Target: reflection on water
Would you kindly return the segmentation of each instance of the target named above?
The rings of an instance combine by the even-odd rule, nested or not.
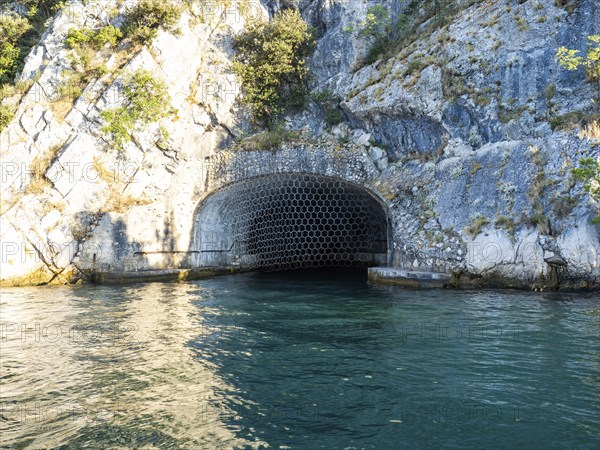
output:
[[[188,343],[198,338],[204,309],[191,301],[201,299],[203,289],[199,286],[179,284],[151,284],[125,288],[90,287],[65,289],[57,288],[8,290],[3,293],[2,314],[2,443],[17,448],[43,448],[61,446],[65,448],[137,448],[148,444],[152,448],[191,448],[240,446],[243,442],[235,437],[235,428],[221,422],[222,407],[218,401],[220,393],[235,390],[225,385],[212,364],[198,364]]]
[[[414,291],[368,285],[363,274],[312,273],[246,274],[183,284],[153,284],[124,287],[92,287],[3,289],[0,314],[1,350],[1,445],[5,448],[321,448],[595,448],[600,445],[600,302],[593,295],[431,291]]]

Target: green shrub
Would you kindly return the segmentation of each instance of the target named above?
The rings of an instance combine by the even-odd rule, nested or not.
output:
[[[546,87],[545,94],[547,100],[550,101],[555,97],[556,91],[556,85],[555,83],[551,83]]]
[[[244,102],[249,106],[256,121],[270,127],[274,125],[283,112],[289,109],[303,107],[307,100],[309,72],[306,62],[307,57],[311,54],[315,46],[314,32],[296,10],[286,10],[277,13],[271,22],[251,21],[246,30],[234,38],[233,44],[236,54],[232,69],[241,78],[244,95]]]
[[[57,89],[58,96],[57,100],[70,100],[73,102],[79,98],[88,84],[94,80],[101,77],[109,72],[104,64],[97,64],[84,71],[80,71],[72,70],[63,72],[63,80]]]
[[[0,77],[6,82],[10,81],[10,76],[6,75],[12,73],[17,61],[20,54],[20,49],[16,47],[10,43],[5,43],[0,46]]]
[[[489,224],[489,220],[480,215],[473,218],[471,224],[464,228],[465,233],[469,235],[473,238],[480,234],[481,230],[484,226]]]
[[[147,43],[153,40],[156,36],[160,27],[171,32],[175,31],[178,22],[182,12],[182,8],[177,3],[170,0],[141,0],[137,5],[130,10],[127,14],[125,25],[123,30],[126,37],[139,44]]]
[[[328,90],[313,93],[311,96],[313,100],[321,106],[325,113],[325,122],[329,127],[334,126],[342,122],[344,117],[338,106],[340,102],[340,98],[334,93]]]
[[[58,99],[61,100],[69,99],[73,102],[80,97],[88,81],[81,73],[73,71],[66,71],[62,73],[63,79],[57,89]]]
[[[545,214],[543,210],[538,210],[533,214],[529,216],[523,215],[521,218],[521,223],[527,226],[537,228],[540,233],[544,235],[550,235],[551,229],[550,222],[548,218]]]
[[[101,116],[106,121],[106,125],[102,128],[103,132],[111,135],[113,146],[118,149],[122,150],[125,142],[129,141],[136,127],[145,125],[159,120],[167,116],[169,112],[170,99],[166,84],[154,78],[151,72],[139,68],[125,83],[124,90],[125,104],[118,108],[101,112]]]
[[[29,9],[27,15],[33,22],[44,22],[53,16],[58,10],[64,6],[66,0],[18,0],[17,3]]]
[[[584,128],[589,125],[600,120],[600,114],[586,111],[574,111],[561,115],[550,117],[550,126],[553,131],[563,131],[575,128]]]
[[[496,218],[494,223],[496,227],[506,230],[507,233],[510,239],[513,244],[515,243],[515,232],[516,224],[514,218],[507,216],[501,215]]]
[[[406,71],[406,75],[411,75],[416,72],[420,72],[423,69],[424,65],[421,59],[413,59],[407,64]]]
[[[81,74],[90,81],[103,75],[106,73],[106,67],[103,58],[98,58],[99,52],[91,47],[81,47],[71,56],[71,66],[73,71]]]
[[[483,108],[491,104],[491,99],[487,96],[486,95],[479,92],[477,92],[474,96],[475,103],[480,107]]]
[[[592,35],[588,37],[588,50],[585,56],[580,56],[580,51],[566,48],[567,47],[560,47],[557,51],[556,57],[561,67],[567,70],[572,71],[578,70],[579,68],[583,67],[587,76],[590,81],[598,83],[599,88],[600,86],[600,35]]]
[[[170,101],[167,85],[163,82],[154,78],[150,71],[138,69],[124,89],[124,94],[130,105],[133,111],[135,120],[140,120],[145,123],[147,123],[158,120],[166,115]]]
[[[505,105],[500,103],[498,106],[498,110],[497,112],[499,120],[503,123],[508,123],[514,120],[518,120],[529,108],[528,105],[522,105],[512,108],[508,107]]]
[[[0,15],[0,84],[9,83],[14,79],[22,50],[19,46],[19,40],[30,28],[29,22],[25,18],[15,17],[7,15]]]
[[[158,139],[156,142],[156,144],[159,149],[164,151],[169,150],[169,145],[170,133],[165,128],[161,126],[158,133],[159,134]]]
[[[518,27],[521,32],[523,32],[527,31],[528,27],[527,22],[520,16],[516,16],[515,19],[517,23]]]
[[[74,51],[70,56],[71,70],[63,72],[63,81],[57,89],[61,99],[68,99],[75,101],[81,94],[87,85],[94,80],[100,78],[109,72],[104,62],[106,53],[101,51],[107,46],[114,48],[122,36],[122,32],[111,24],[97,30],[87,29],[78,29],[74,28],[69,30],[65,39],[65,44]]]
[[[577,206],[577,198],[570,196],[561,196],[553,199],[552,202],[555,215],[560,219],[564,219],[568,217],[571,213],[573,209]]]
[[[376,61],[386,50],[388,45],[393,24],[388,11],[383,5],[375,5],[368,8],[366,18],[359,24],[360,28],[358,34],[360,37],[369,38],[373,41],[364,60],[364,64],[370,64]]]
[[[111,25],[107,25],[99,30],[81,29],[73,29],[69,30],[65,41],[68,47],[72,49],[77,50],[88,46],[96,50],[100,50],[108,44],[112,47],[116,45],[118,41],[123,37],[122,32],[117,28]]]
[[[364,65],[368,65],[378,61],[381,57],[386,51],[388,47],[388,43],[387,39],[381,39],[375,41],[370,47],[363,61],[362,61]]]
[[[93,36],[92,41],[94,48],[100,49],[108,45],[113,48],[123,36],[121,30],[111,25],[109,25],[102,28]]]
[[[14,115],[11,109],[4,105],[0,104],[0,131],[1,131],[6,128],[11,121],[13,119]]]
[[[579,6],[581,2],[581,0],[555,0],[555,3],[556,7],[560,7],[566,9],[569,14],[573,13]]]
[[[16,42],[19,38],[29,30],[31,26],[26,18],[8,15],[0,15],[0,44],[3,44],[7,42],[12,43]]]
[[[389,32],[392,22],[389,15],[389,11],[382,5],[375,5],[368,8],[365,20],[360,23],[361,29],[358,36],[365,37],[370,36],[375,38],[379,38],[385,35]]]
[[[579,167],[572,169],[572,172],[576,179],[576,180],[584,182],[584,189],[595,199],[600,200],[600,160],[592,158],[584,158],[579,161]],[[600,216],[596,216],[593,220],[593,223],[600,224]]]
[[[370,64],[381,58],[385,59],[398,54],[400,48],[426,33],[430,33],[437,29],[446,25],[463,9],[473,4],[481,2],[485,0],[411,0],[402,14],[398,15],[395,21],[391,20],[387,11],[381,4],[368,8],[366,20],[360,22],[359,36],[371,37],[373,42],[367,53],[363,63]],[[353,31],[353,26],[346,30]]]
[[[337,108],[328,108],[326,111],[325,120],[326,124],[330,127],[340,124],[343,120],[343,115],[341,111]]]
[[[299,138],[300,136],[299,132],[285,129],[280,123],[273,128],[248,137],[240,142],[240,149],[249,151],[254,150],[275,150],[281,147],[284,143],[293,141]]]
[[[328,104],[326,105],[336,104],[340,101],[339,97],[333,92],[329,90],[322,90],[324,91],[319,91],[311,93],[311,98],[316,102],[322,105]]]
[[[81,47],[81,46],[89,43],[91,38],[90,33],[91,30],[85,30],[73,28],[68,31],[65,41],[66,44],[69,48],[74,49]]]
[[[10,84],[21,69],[25,58],[33,46],[37,45],[41,36],[46,30],[46,22],[51,17],[65,4],[63,0],[18,0],[17,3],[2,1],[1,4],[6,4],[9,12],[16,5],[25,8],[26,13],[22,16],[3,12],[0,16],[0,85]]]

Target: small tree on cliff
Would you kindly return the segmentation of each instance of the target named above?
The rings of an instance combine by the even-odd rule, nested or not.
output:
[[[236,54],[233,65],[233,71],[241,78],[244,95],[244,101],[250,108],[256,121],[269,127],[276,123],[278,118],[288,109],[301,107],[305,105],[308,95],[309,72],[306,59],[314,50],[315,40],[312,28],[303,20],[296,10],[285,10],[276,14],[271,22],[251,21],[244,32],[235,37],[233,44]]]
[[[588,37],[588,50],[586,56],[581,56],[579,50],[575,50],[564,47],[559,48],[556,56],[559,63],[566,70],[574,71],[583,67],[589,80],[596,83],[600,89],[600,35],[593,35]]]
[[[166,84],[162,80],[156,79],[150,71],[139,69],[125,80],[124,93],[125,100],[123,105],[117,108],[102,111],[101,116],[105,122],[102,131],[109,135],[109,141],[115,149],[123,150],[125,143],[130,140],[136,128],[158,121],[169,114],[171,101]]]
[[[584,188],[590,195],[592,197],[600,201],[600,158],[597,159],[591,158],[580,159],[579,166],[571,171],[578,181],[584,182]],[[593,220],[593,223],[600,225],[600,216],[596,216]]]
[[[139,44],[146,44],[152,41],[157,35],[160,28],[164,29],[171,32],[175,32],[184,7],[177,2],[170,0],[142,0],[127,12],[125,24],[123,30],[124,36]]]
[[[20,48],[19,41],[21,38],[30,28],[29,22],[25,18],[14,16],[0,14],[0,84],[8,83],[12,82],[15,75],[18,63],[23,49]]]
[[[582,56],[580,50],[569,49],[565,47],[560,47],[557,52],[556,57],[561,67],[567,70],[572,71],[578,70],[583,67],[588,78],[591,82],[595,82],[600,94],[600,35],[588,36],[588,49],[586,54]],[[600,159],[588,158],[584,158],[579,161],[579,166],[571,171],[577,180],[584,182],[584,189],[595,199],[600,200]],[[599,127],[597,119],[592,116],[588,129],[584,134],[594,139],[600,138],[597,131]],[[600,224],[600,216],[593,218],[593,223]]]

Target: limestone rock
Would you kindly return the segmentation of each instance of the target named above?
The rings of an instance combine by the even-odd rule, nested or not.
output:
[[[20,80],[36,80],[20,101],[14,120],[0,135],[3,172],[0,238],[8,244],[1,280],[14,280],[32,284],[54,280],[62,269],[140,270],[170,267],[184,262],[173,255],[187,252],[201,202],[223,186],[252,177],[282,172],[314,173],[343,179],[367,189],[383,203],[389,216],[393,265],[400,268],[423,268],[462,273],[523,288],[545,283],[551,267],[565,264],[564,287],[598,286],[600,282],[600,245],[597,226],[589,224],[599,207],[578,184],[570,183],[569,172],[579,158],[599,156],[600,149],[592,140],[580,139],[575,133],[552,131],[550,117],[591,109],[595,87],[582,74],[559,69],[553,56],[560,45],[575,46],[597,26],[600,4],[593,0],[580,0],[576,14],[570,16],[552,0],[540,0],[537,14],[527,2],[477,2],[443,28],[427,31],[423,24],[418,38],[370,65],[362,64],[371,44],[356,31],[374,0],[269,2],[270,11],[294,4],[318,31],[317,49],[310,60],[313,91],[328,90],[339,97],[345,121],[329,129],[317,104],[286,117],[286,128],[303,132],[298,139],[272,151],[237,151],[235,142],[253,129],[242,103],[240,83],[231,72],[231,37],[245,27],[245,14],[208,15],[199,21],[201,4],[192,4],[182,17],[178,35],[161,31],[156,40],[123,62],[117,54],[105,63],[112,74],[90,83],[68,111],[57,107],[58,90],[72,64],[63,40],[70,27],[95,27],[106,22],[107,12],[90,13],[88,2],[73,2],[49,24],[48,31],[27,58]],[[138,68],[150,70],[167,84],[174,116],[138,130],[122,152],[112,149],[102,128],[101,112],[121,105],[123,78]],[[29,173],[36,158],[49,166],[40,168],[44,182],[32,189]],[[387,2],[393,20],[405,11],[402,2]],[[157,145],[159,126],[169,131],[168,142]],[[254,16],[267,16],[266,8],[256,3],[251,9]],[[521,14],[528,27],[520,31],[513,16]]]

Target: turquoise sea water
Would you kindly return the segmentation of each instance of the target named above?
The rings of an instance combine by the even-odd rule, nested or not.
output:
[[[549,294],[485,291],[419,291],[369,285],[363,272],[322,271],[270,274],[243,274],[190,283],[102,287],[3,289],[1,298],[0,447],[5,448],[175,448],[420,449],[600,449],[600,300],[596,294]]]

